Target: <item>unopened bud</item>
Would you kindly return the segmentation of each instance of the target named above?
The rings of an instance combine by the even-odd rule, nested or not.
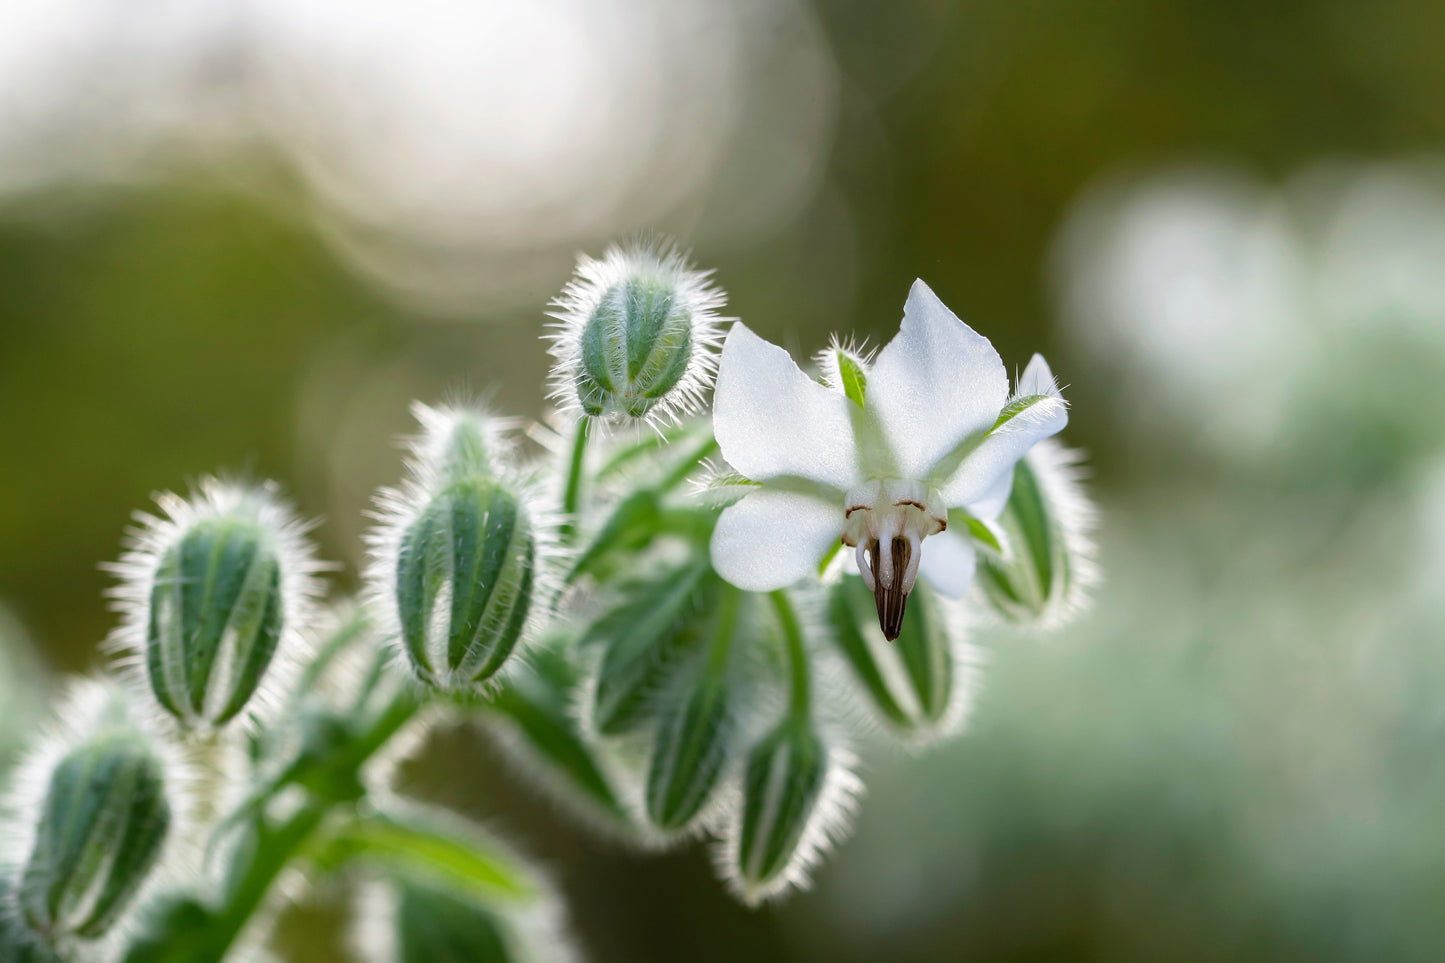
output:
[[[582,257],[575,276],[554,305],[559,323],[553,336],[554,396],[592,416],[640,419],[656,412],[690,411],[710,382],[715,363],[716,311],[725,301],[721,292],[709,284],[707,273],[693,270],[679,252],[643,245],[609,248],[600,261]]]
[[[404,649],[415,673],[424,681],[445,688],[464,688],[491,678],[509,655],[522,635],[533,595],[535,546],[528,518],[515,495],[496,480],[477,478],[456,482],[434,496],[402,536],[397,562],[396,601]]]
[[[647,775],[645,797],[647,814],[651,822],[660,829],[671,832],[683,829],[701,813],[716,789],[727,761],[735,727],[729,703],[733,687],[721,672],[703,671],[661,714],[657,722]]]
[[[834,641],[873,710],[892,726],[919,737],[936,736],[950,731],[962,716],[972,671],[972,651],[963,638],[963,627],[948,613],[945,600],[923,579],[917,585],[896,641],[887,641],[873,614],[873,595],[859,578],[845,577],[830,590],[829,611]]]
[[[35,755],[24,772],[13,804],[24,821],[16,833],[29,835],[28,849],[13,885],[21,925],[37,942],[56,949],[103,937],[131,906],[159,860],[172,824],[171,778],[159,744],[135,726],[120,691],[94,682],[82,687],[66,711],[66,724],[75,731]]]
[[[113,569],[123,580],[115,592],[127,619],[117,638],[118,647],[131,651],[159,705],[186,730],[207,731],[225,726],[251,704],[274,702],[287,681],[278,677],[303,647],[296,629],[318,594],[314,577],[319,568],[303,535],[305,529],[277,499],[273,487],[232,485],[207,480],[190,500],[167,494],[157,498],[167,517],[138,516],[142,526],[132,533],[132,548]]]
[[[1009,621],[1055,627],[1086,607],[1089,590],[1099,581],[1092,538],[1096,513],[1082,485],[1081,455],[1051,439],[1039,443],[1016,466],[1009,500],[997,523],[1007,537],[1005,554],[980,553],[979,582],[992,608]]]
[[[371,571],[372,591],[382,610],[393,615],[395,632],[414,675],[427,684],[450,690],[467,689],[493,678],[524,636],[538,586],[539,557],[545,550],[550,534],[539,526],[522,483],[509,477],[506,468],[510,452],[489,414],[473,408],[430,409],[419,405],[416,411],[425,431],[413,444],[409,483],[401,491],[381,493],[384,521],[372,535],[375,563]]]
[[[807,874],[828,846],[845,836],[851,812],[862,787],[851,771],[851,754],[839,748],[830,749],[807,718],[790,716],[753,748],[748,757],[743,776],[743,801],[729,840],[728,867],[735,890],[750,904],[807,884]]]

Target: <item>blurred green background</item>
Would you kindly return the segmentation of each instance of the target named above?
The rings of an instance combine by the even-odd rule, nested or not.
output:
[[[68,0],[0,9],[0,588],[5,752],[40,709],[46,679],[95,667],[110,625],[98,562],[115,558],[130,512],[210,471],[277,477],[320,527],[325,553],[347,564],[337,591],[353,586],[369,492],[397,477],[408,400],[472,389],[517,414],[541,413],[544,306],[568,278],[574,253],[642,229],[670,232],[718,272],[733,314],[804,355],[836,331],[887,340],[915,275],[995,343],[1011,371],[1044,350],[1074,406],[1067,438],[1091,452],[1106,583],[1089,618],[1052,636],[979,630],[991,657],[967,733],[914,756],[865,746],[866,798],[856,832],[802,896],[750,913],[713,880],[703,848],[643,857],[588,835],[552,812],[474,731],[443,732],[408,776],[411,790],[490,822],[548,864],[566,896],[579,940],[592,961],[1436,960],[1445,955],[1445,243],[1445,5],[1425,0],[1174,0],[895,2],[542,1],[533,5],[242,0],[206,5]],[[283,921],[277,944],[286,960],[333,961],[344,896],[323,890]]]

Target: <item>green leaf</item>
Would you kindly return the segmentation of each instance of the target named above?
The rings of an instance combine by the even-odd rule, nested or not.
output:
[[[566,576],[566,582],[570,584],[583,575],[592,573],[609,553],[615,550],[634,550],[647,544],[660,530],[661,505],[657,494],[649,489],[641,489],[632,493],[618,503]]]
[[[450,813],[434,809],[416,807],[404,813],[361,816],[338,827],[317,844],[311,856],[318,869],[328,873],[350,865],[361,864],[446,886],[450,891],[488,902],[531,902],[541,895],[540,885],[528,868],[489,836]]]

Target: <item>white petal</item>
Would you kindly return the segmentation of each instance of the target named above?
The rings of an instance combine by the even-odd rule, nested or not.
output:
[[[750,591],[770,591],[788,586],[817,572],[818,563],[841,538],[844,519],[841,502],[832,502],[800,493],[764,488],[755,491],[722,512],[711,539],[712,565],[722,577],[737,587]]]
[[[1034,354],[1019,380],[1014,397],[1026,397],[1032,395],[1045,395],[1060,396],[1058,385],[1045,358],[1040,354]]]
[[[736,471],[757,482],[785,476],[801,477],[845,491],[857,481],[859,472],[847,397],[806,377],[786,351],[761,339],[739,321],[732,326],[722,352],[714,399],[714,432],[724,458]]]
[[[944,595],[956,598],[962,595],[973,580],[976,562],[975,550],[968,539],[951,531],[944,532],[924,539],[921,547],[920,572],[933,588]]]
[[[1002,512],[1011,494],[1014,475],[1013,467],[1002,472],[989,488],[965,505],[961,504],[957,507],[964,507],[976,518],[987,523],[995,521]]]
[[[1067,425],[1067,406],[1058,395],[1041,395],[1034,402],[984,437],[975,449],[967,454],[958,468],[940,487],[943,500],[950,507],[977,507],[978,517],[989,517],[986,511],[991,496],[996,496],[1001,485],[1006,485],[1005,476],[1011,477],[1014,466],[1036,443],[1061,431]]]
[[[968,436],[985,432],[993,425],[1008,396],[1007,374],[999,357],[989,341],[958,319],[921,280],[916,280],[910,292],[899,332],[880,352],[868,376],[866,406],[877,414],[903,477],[926,478],[936,463]]]

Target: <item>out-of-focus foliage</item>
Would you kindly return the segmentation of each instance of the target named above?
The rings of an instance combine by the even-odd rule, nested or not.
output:
[[[1417,274],[1392,256],[1437,251],[1439,193],[1418,158],[1445,147],[1445,9],[1423,0],[1374,3],[981,0],[972,4],[819,1],[801,28],[768,33],[769,48],[824,63],[825,84],[765,87],[750,94],[713,83],[745,123],[707,142],[806,175],[784,183],[780,216],[731,233],[710,226],[729,219],[702,185],[659,223],[695,243],[727,280],[732,311],[772,338],[813,346],[832,328],[889,333],[902,293],[920,273],[967,319],[987,327],[1011,368],[1055,330],[1062,350],[1048,350],[1075,406],[1072,438],[1089,448],[1104,505],[1102,565],[1110,574],[1092,623],[1064,636],[993,635],[987,683],[965,739],[929,750],[923,765],[871,751],[864,756],[872,792],[852,843],[818,880],[818,891],[779,910],[747,915],[720,893],[698,855],[645,860],[602,848],[508,784],[489,744],[464,731],[442,738],[405,777],[415,789],[476,815],[495,815],[526,835],[562,878],[580,940],[597,960],[1439,959],[1438,893],[1445,879],[1445,717],[1441,716],[1445,478],[1438,341],[1445,317],[1341,315],[1372,289],[1409,291]],[[114,555],[115,532],[152,489],[182,487],[189,472],[236,465],[286,481],[307,513],[325,513],[331,557],[353,552],[369,492],[397,474],[389,437],[406,430],[405,401],[439,395],[449,383],[499,384],[500,402],[533,410],[545,369],[534,310],[567,272],[566,255],[526,266],[442,242],[429,251],[457,275],[521,278],[498,298],[407,297],[426,272],[404,271],[406,285],[373,286],[363,248],[344,246],[324,191],[262,151],[133,153],[162,158],[120,187],[51,179],[47,188],[10,191],[0,212],[0,586],[54,667],[79,669],[109,626],[94,561]],[[1084,192],[1185,169],[1227,172],[1224,192],[1205,191],[1204,224],[1221,223],[1228,239],[1243,215],[1304,296],[1240,318],[1223,309],[1146,316],[1144,333],[1111,342],[1049,291],[1055,237]],[[827,110],[827,150],[773,151],[749,133],[753,120],[772,132],[811,114],[769,104],[768,89]],[[335,908],[323,900],[281,926],[291,957],[330,963]],[[557,240],[566,252],[643,223],[635,211]],[[1209,253],[1191,254],[1175,274],[1209,281]],[[1190,339],[1146,354],[1181,315]],[[487,327],[434,321],[436,307]],[[201,60],[224,79],[237,60]],[[67,141],[68,157],[109,148]],[[733,168],[727,183],[747,187],[749,167]]]

